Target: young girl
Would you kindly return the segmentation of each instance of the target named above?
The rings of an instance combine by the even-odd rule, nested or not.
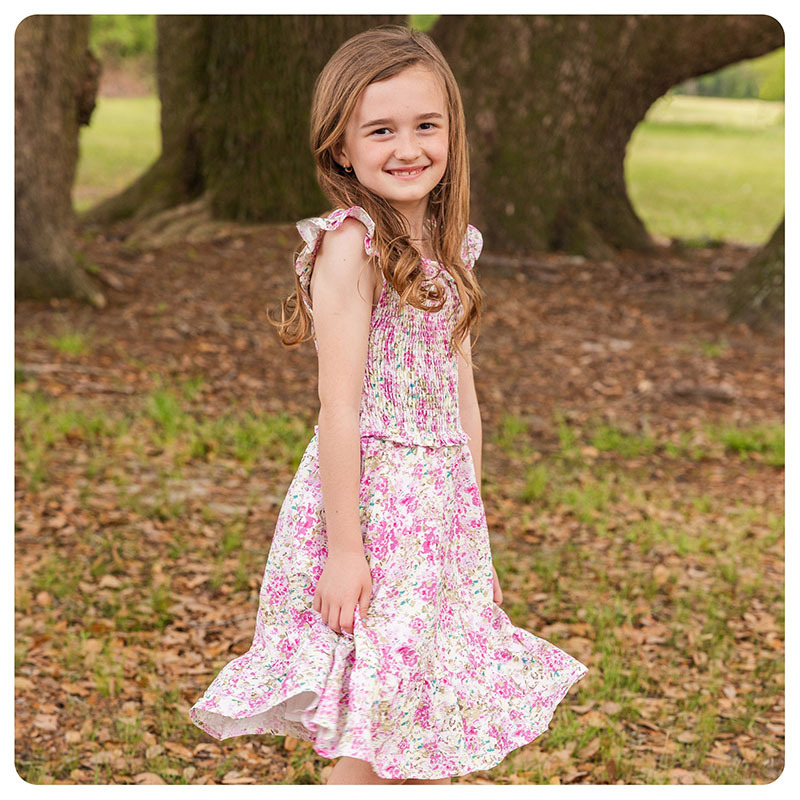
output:
[[[588,672],[586,666],[549,642],[513,625],[499,606],[503,596],[491,560],[489,536],[480,492],[481,420],[473,379],[470,332],[480,317],[481,293],[472,269],[483,245],[480,233],[468,224],[469,196],[467,139],[460,93],[449,66],[428,35],[388,25],[351,37],[331,58],[315,84],[310,134],[320,185],[337,210],[297,223],[305,245],[295,261],[297,286],[291,318],[283,314],[279,332],[285,345],[313,337],[319,361],[319,421],[281,508],[266,565],[252,648],[225,666],[190,711],[191,721],[218,740],[245,734],[279,733],[310,741],[319,755],[337,760],[328,783],[449,783],[451,777],[496,766],[508,752],[542,735],[568,689]]]

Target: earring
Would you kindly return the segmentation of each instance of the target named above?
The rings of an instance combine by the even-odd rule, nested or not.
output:
[[[352,166],[345,166],[344,168],[346,173],[351,174],[353,173],[353,169]]]

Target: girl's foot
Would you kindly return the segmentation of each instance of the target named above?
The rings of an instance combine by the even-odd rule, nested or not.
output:
[[[393,779],[383,778],[377,775],[370,764],[366,761],[351,757],[343,756],[338,759],[329,776],[327,785],[336,784],[402,784],[404,779]]]

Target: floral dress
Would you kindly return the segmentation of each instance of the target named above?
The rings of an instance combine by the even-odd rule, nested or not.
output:
[[[374,589],[364,622],[356,605],[353,634],[333,632],[311,604],[327,555],[326,530],[318,458],[318,425],[281,506],[264,573],[251,648],[225,665],[189,713],[192,722],[218,740],[249,734],[284,734],[310,741],[318,754],[328,758],[350,756],[368,761],[380,777],[434,779],[495,767],[510,752],[546,732],[556,707],[571,687],[589,671],[585,665],[546,640],[515,626],[494,600],[489,533],[467,436],[459,421],[457,356],[448,339],[462,307],[451,274],[435,262],[422,258],[423,272],[429,280],[443,279],[448,294],[443,309],[436,313],[401,304],[391,282],[384,280],[380,299],[373,309],[360,415],[361,450],[360,523]],[[322,232],[338,228],[348,216],[365,224],[365,251],[373,256],[374,223],[363,208],[356,206],[296,224],[306,244],[295,263],[305,305],[312,312],[308,287]],[[463,263],[471,270],[483,246],[480,232],[469,225],[462,248]]]

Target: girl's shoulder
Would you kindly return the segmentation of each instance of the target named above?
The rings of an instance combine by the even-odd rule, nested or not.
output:
[[[364,250],[368,256],[374,256],[373,240],[375,227],[374,222],[366,211],[361,206],[353,206],[347,209],[337,209],[326,216],[306,218],[297,222],[296,227],[304,242],[304,246],[295,258],[295,271],[303,288],[307,291],[314,262],[322,240],[322,233],[339,229],[347,219],[354,219],[360,221],[366,230],[363,240]]]
[[[307,247],[317,247],[320,240],[320,234],[324,231],[332,231],[338,229],[347,219],[352,218],[361,222],[366,229],[365,242],[365,247],[368,254],[372,255],[374,251],[372,241],[374,237],[375,223],[366,211],[361,206],[353,206],[347,209],[337,209],[326,216],[306,218],[297,222],[296,226]]]

